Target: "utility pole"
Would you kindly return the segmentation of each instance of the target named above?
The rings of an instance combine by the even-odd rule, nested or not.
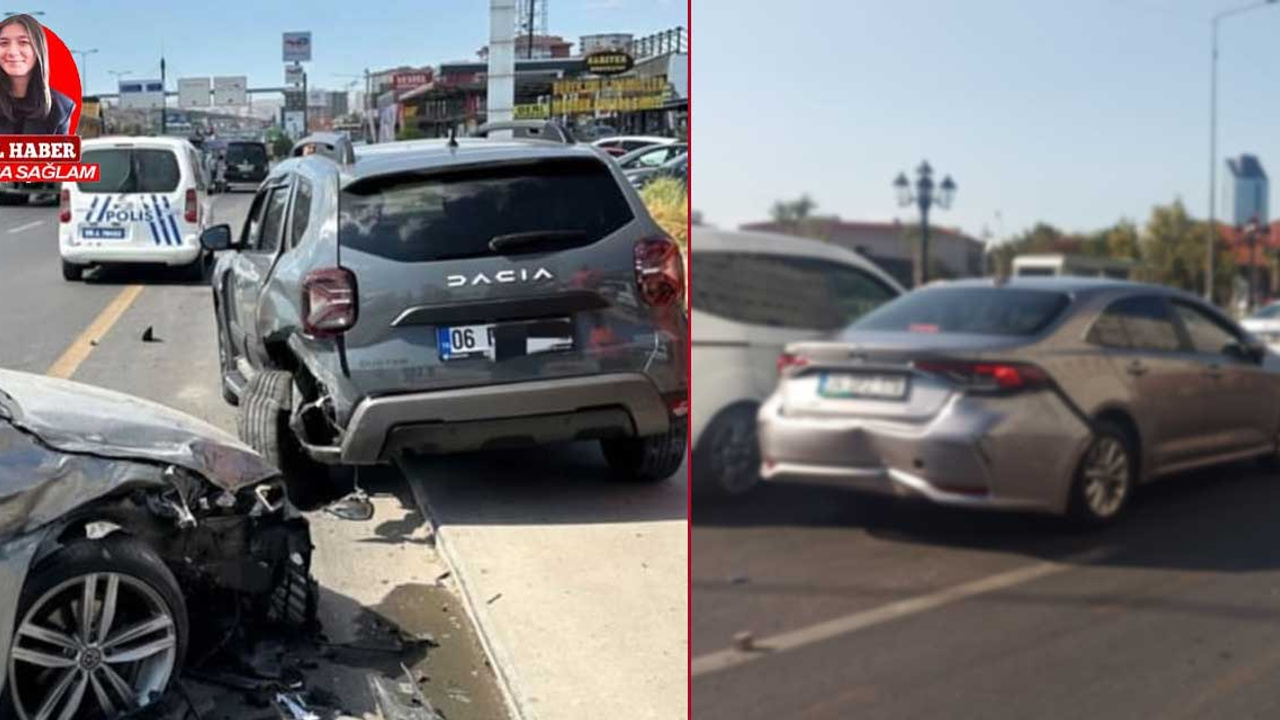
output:
[[[167,110],[166,75],[166,64],[162,53],[160,66],[161,74],[161,136],[167,135]]]
[[[303,135],[304,137],[310,134],[309,129],[309,108],[308,85],[308,77],[304,68],[302,75],[303,85],[302,83],[303,105]]]
[[[528,38],[527,59],[533,59],[533,51],[535,31],[536,3],[537,0],[529,0],[528,31]]]

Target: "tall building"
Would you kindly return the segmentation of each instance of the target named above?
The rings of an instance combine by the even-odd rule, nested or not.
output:
[[[1238,227],[1242,227],[1255,220],[1261,225],[1267,225],[1269,221],[1269,184],[1267,176],[1256,155],[1243,154],[1236,158],[1228,158],[1226,162],[1229,172],[1224,181],[1224,221]]]

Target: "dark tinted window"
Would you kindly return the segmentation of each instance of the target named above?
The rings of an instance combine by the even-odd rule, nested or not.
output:
[[[227,163],[232,164],[249,163],[263,166],[267,165],[267,157],[264,145],[256,143],[230,143],[227,148]]]
[[[699,252],[695,249],[691,255],[691,272],[692,306],[698,310],[739,322],[764,326],[831,331],[839,329],[896,296],[895,291],[859,269],[837,262],[812,258],[736,253]]]
[[[621,228],[635,217],[622,192],[606,165],[595,159],[497,165],[442,173],[409,174],[366,180],[345,190],[340,202],[340,237],[343,245],[405,263],[494,255],[489,244],[497,236],[546,232],[579,246],[594,243]],[[548,245],[522,245],[527,252],[546,251]]]
[[[99,182],[78,182],[80,190],[87,193],[168,193],[177,189],[181,176],[180,166],[174,151],[159,149],[106,148],[87,150],[82,153],[83,162],[100,165]]]
[[[1117,301],[1108,307],[1095,323],[1089,337],[1089,342],[1110,347],[1128,347],[1145,350],[1174,351],[1180,348],[1180,341],[1167,305],[1162,298],[1154,296],[1140,296]]]
[[[312,187],[310,182],[304,178],[299,177],[291,215],[290,242],[290,247],[295,247],[301,242],[308,224],[312,198]]]
[[[1208,354],[1221,354],[1226,346],[1241,341],[1234,329],[1227,327],[1218,319],[1199,308],[1180,302],[1175,304],[1176,310],[1182,321],[1192,345],[1197,352]]]
[[[1008,336],[1032,335],[1048,327],[1070,303],[1069,297],[1061,292],[992,287],[988,288],[940,288],[920,290],[908,294],[870,314],[852,326],[850,330],[939,333],[954,333]]]
[[[258,250],[262,252],[275,252],[278,248],[285,215],[285,209],[288,197],[288,187],[281,187],[272,191],[267,201],[260,234],[256,245]]]

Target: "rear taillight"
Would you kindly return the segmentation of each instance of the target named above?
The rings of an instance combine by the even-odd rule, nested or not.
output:
[[[329,268],[311,272],[304,279],[302,285],[302,315],[304,333],[318,337],[338,335],[354,326],[358,316],[358,308],[355,275],[345,268]]]
[[[197,194],[195,189],[188,188],[186,192],[185,199],[185,211],[184,216],[185,222],[194,224],[199,222],[199,210]]]
[[[655,307],[666,307],[680,303],[685,289],[683,266],[678,246],[666,236],[638,241],[634,247],[636,281],[641,298],[649,305]]]
[[[972,389],[1013,391],[1038,389],[1049,386],[1049,377],[1043,370],[1033,365],[1017,363],[984,363],[941,361],[922,361],[914,364],[917,370],[945,376]]]
[[[684,417],[688,415],[690,407],[687,393],[683,392],[666,394],[664,398],[669,411],[673,417]]]
[[[793,368],[799,368],[807,366],[810,362],[808,358],[803,356],[787,353],[783,353],[778,357],[776,365],[778,373],[782,374]]]
[[[69,190],[64,189],[60,191],[59,200],[59,219],[61,223],[69,223],[71,220],[71,212],[70,195]]]

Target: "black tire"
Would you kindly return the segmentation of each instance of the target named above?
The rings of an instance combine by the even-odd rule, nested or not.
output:
[[[156,592],[167,607],[175,625],[176,655],[170,683],[179,680],[189,643],[189,627],[186,603],[174,575],[145,543],[120,533],[115,533],[99,540],[79,540],[59,549],[39,563],[28,575],[21,594],[15,622],[20,622],[37,600],[47,592],[64,582],[83,575],[108,572],[130,576],[142,582]],[[7,684],[0,698],[0,720],[10,720],[18,717],[11,694],[12,688]]]
[[[614,476],[622,480],[639,483],[655,483],[668,480],[679,468],[686,457],[688,429],[687,417],[672,417],[667,433],[655,436],[601,440],[601,444],[604,456]]]
[[[63,280],[71,282],[71,281],[81,281],[85,267],[77,264],[71,263],[63,259],[61,263]]]
[[[311,547],[307,545],[291,548],[290,559],[286,561],[281,580],[268,598],[264,609],[265,619],[269,622],[297,629],[313,628],[317,621],[318,599],[318,582],[310,575],[310,559]]]
[[[203,283],[208,279],[209,261],[209,257],[206,253],[202,251],[195,261],[182,268],[182,275],[184,280],[197,283]]]
[[[691,479],[694,492],[704,496],[732,497],[745,495],[758,485],[761,460],[756,431],[757,406],[747,404],[738,404],[725,409],[716,415],[700,436],[698,444],[694,448]]]
[[[1095,528],[1113,523],[1122,516],[1128,507],[1137,483],[1139,463],[1137,442],[1124,427],[1106,420],[1095,423],[1093,436],[1076,469],[1070,493],[1067,516],[1071,524],[1079,528]],[[1089,479],[1085,476],[1096,454],[1104,453],[1107,446],[1121,447],[1124,454],[1124,465],[1127,475],[1123,486],[1119,491],[1118,504],[1112,512],[1100,513],[1087,496]]]
[[[237,416],[238,435],[267,461],[281,470],[290,500],[295,506],[305,509],[313,508],[331,494],[339,473],[307,455],[289,425],[289,417],[292,411],[293,379],[291,374],[284,371],[263,369],[242,390]]]

